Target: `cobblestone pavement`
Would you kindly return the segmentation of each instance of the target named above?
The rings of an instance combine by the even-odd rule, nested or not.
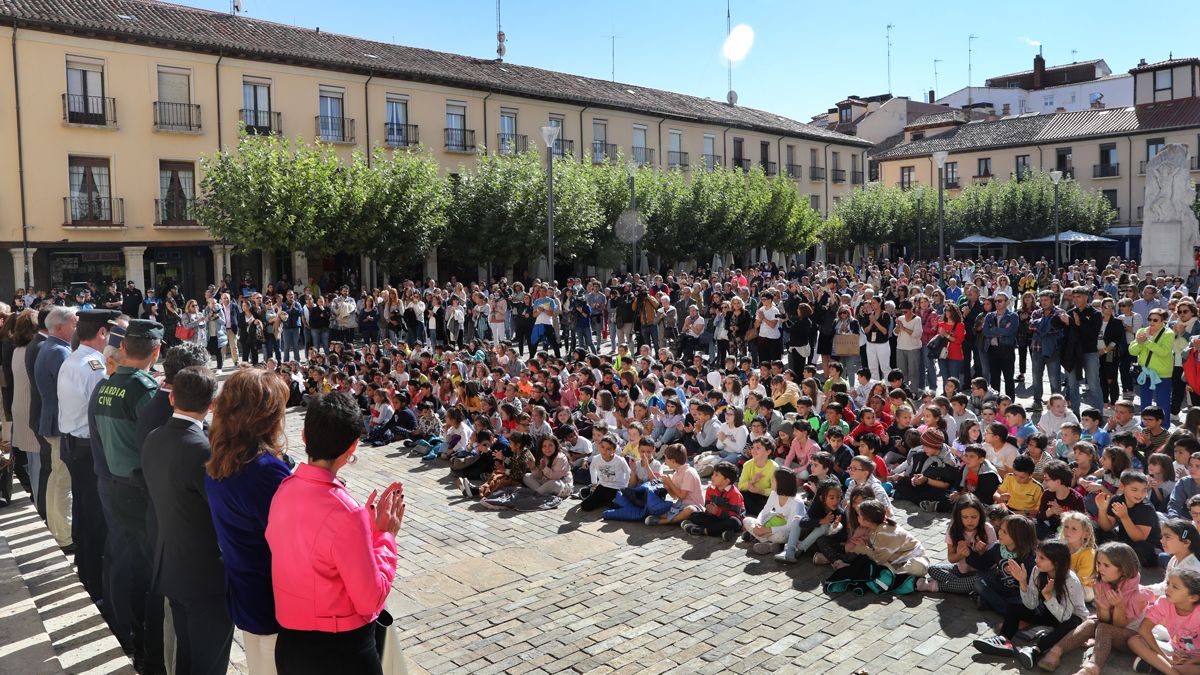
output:
[[[677,528],[601,522],[598,513],[581,513],[577,501],[565,501],[557,510],[529,513],[491,512],[463,498],[452,486],[445,462],[423,463],[396,446],[360,449],[360,461],[342,471],[351,492],[362,501],[372,489],[397,479],[404,481],[408,513],[399,540],[400,563],[389,606],[396,617],[412,671],[435,673],[620,672],[624,673],[807,672],[848,673],[988,673],[1018,670],[1016,663],[978,655],[969,643],[977,636],[990,634],[999,617],[977,610],[971,598],[921,593],[887,599],[826,595],[819,586],[831,569],[812,565],[810,559],[789,567],[717,539],[690,537]],[[901,503],[909,511],[900,519],[922,539],[932,561],[945,561],[946,517],[919,512],[913,505]],[[1132,672],[1130,656],[1115,655],[1105,672]],[[298,439],[302,412],[288,413],[289,438]],[[1073,673],[1082,658],[1079,652],[1064,660],[1059,672]],[[292,454],[302,460],[303,447],[291,447]]]

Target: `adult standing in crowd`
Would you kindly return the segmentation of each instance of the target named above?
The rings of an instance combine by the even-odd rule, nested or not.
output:
[[[271,551],[271,573],[277,617],[281,627],[275,653],[278,672],[284,675],[320,675],[333,672],[360,674],[383,673],[375,642],[375,621],[386,601],[396,570],[396,541],[404,513],[403,487],[398,483],[390,484],[377,499],[373,491],[365,507],[359,505],[336,478],[339,470],[352,461],[358,446],[363,424],[358,404],[347,394],[335,392],[310,401],[302,434],[309,460],[280,485],[271,506],[266,535]]]
[[[1098,346],[1102,316],[1089,302],[1087,287],[1077,286],[1070,291],[1074,306],[1059,318],[1065,325],[1062,365],[1066,374],[1067,394],[1072,410],[1078,415],[1080,410],[1081,384],[1086,381],[1087,389],[1086,401],[1090,407],[1100,410],[1103,404],[1101,400]]]
[[[176,373],[169,397],[174,411],[167,422],[150,433],[144,445],[143,472],[158,525],[152,569],[154,590],[169,600],[176,642],[176,672],[194,675],[222,675],[227,671],[234,628],[225,605],[225,574],[205,490],[204,469],[212,453],[204,427],[204,419],[216,394],[217,382],[212,372],[203,366],[189,366]]]
[[[49,445],[46,440],[40,433],[40,425],[42,401],[34,373],[34,368],[38,354],[48,336],[46,320],[53,306],[44,304],[39,307],[37,315],[37,332],[28,344],[24,354],[24,367],[29,394],[29,409],[28,423],[36,440],[37,449],[27,455],[31,484],[34,488],[33,495],[36,509],[43,522],[47,522],[47,495],[52,467],[52,458]],[[60,491],[56,489],[56,497]]]
[[[1015,395],[1014,386],[1014,371],[1019,323],[1018,314],[1010,308],[1011,297],[1003,293],[998,293],[993,300],[994,310],[984,317],[983,332],[991,372],[990,382],[992,390],[999,391],[1002,378],[1005,394],[1011,398]]]
[[[58,375],[63,363],[71,353],[71,344],[78,319],[78,309],[73,307],[55,306],[50,311],[46,320],[47,336],[35,360],[33,381],[39,393],[41,404],[38,425],[38,433],[49,447],[52,467],[47,488],[47,524],[58,545],[66,551],[73,545],[69,515],[70,476],[61,451],[61,439],[58,421]]]
[[[239,347],[238,343],[240,311],[238,305],[233,302],[229,292],[220,292],[219,308],[225,321],[224,326],[227,347],[232,365],[236,366],[239,360]]]
[[[34,387],[24,366],[24,362],[28,347],[37,334],[37,310],[26,309],[8,319],[12,323],[11,342],[13,348],[11,358],[13,364],[11,381],[13,385],[12,421],[4,431],[14,454],[19,451],[24,461],[30,497],[36,506],[39,487],[39,473],[34,455],[40,454],[40,446],[30,422],[31,395]]]
[[[138,318],[144,298],[142,291],[136,287],[134,280],[128,280],[125,288],[121,291],[122,299],[120,307],[121,313],[132,318]]]
[[[282,350],[283,360],[293,359],[298,361],[302,359],[303,355],[301,335],[303,311],[303,306],[296,298],[295,292],[290,289],[286,291],[284,299],[279,303],[279,309],[281,313]]]
[[[275,645],[279,627],[276,617],[271,577],[271,552],[265,536],[271,502],[280,484],[290,474],[287,465],[282,461],[284,416],[289,392],[287,383],[276,373],[258,369],[241,369],[234,373],[224,384],[213,406],[213,422],[210,428],[211,458],[206,466],[205,491],[224,564],[227,612],[236,626],[242,630],[248,671],[252,675],[275,674]]]

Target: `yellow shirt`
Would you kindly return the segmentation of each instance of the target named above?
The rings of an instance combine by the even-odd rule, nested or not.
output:
[[[743,465],[738,486],[740,490],[744,491],[752,485],[764,494],[769,494],[772,488],[772,479],[777,466],[774,460],[768,459],[765,466],[758,467],[753,459]],[[757,475],[757,480],[750,480]]]
[[[1084,547],[1072,554],[1070,560],[1070,566],[1085,587],[1092,587],[1094,583],[1096,549],[1092,547]]]
[[[637,443],[627,442],[622,451],[622,455],[626,457],[630,457],[636,460],[640,460],[640,455]]]
[[[1043,488],[1034,480],[1024,484],[1018,483],[1015,474],[1010,473],[1005,478],[996,492],[1008,493],[1010,497],[1008,503],[1009,509],[1015,511],[1034,511],[1039,509]]]

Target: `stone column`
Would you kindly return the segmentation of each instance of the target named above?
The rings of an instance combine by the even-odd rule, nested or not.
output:
[[[9,250],[13,260],[14,278],[15,284],[13,289],[22,288],[27,288],[25,276],[25,254],[28,253],[29,261],[29,277],[30,285],[36,286],[37,281],[34,272],[34,255],[38,249],[32,247],[25,249],[21,247],[16,247]]]
[[[261,292],[265,294],[266,290],[273,281],[275,275],[274,266],[274,252],[270,250],[263,250],[261,253],[261,263],[262,271],[258,286]]]
[[[230,245],[224,245],[222,249],[223,268],[225,272],[231,275],[231,283],[236,284],[240,281],[236,279],[232,279],[232,252],[234,247]]]
[[[370,279],[369,275],[370,271],[370,258],[366,255],[360,255],[360,262],[358,280],[358,285],[370,287]],[[358,289],[353,287],[352,294],[357,293]]]
[[[219,286],[221,280],[228,271],[226,264],[225,251],[226,246],[219,244],[210,245],[213,262],[213,283]]]
[[[147,247],[143,246],[128,246],[121,248],[124,254],[126,271],[126,281],[133,281],[136,287],[141,290],[145,291],[144,255]]]
[[[309,275],[307,255],[302,251],[292,251],[292,281],[294,285],[297,281],[306,286]]]
[[[424,265],[424,275],[426,279],[431,278],[438,281],[438,253],[436,248],[427,255]],[[424,287],[423,283],[419,286]]]

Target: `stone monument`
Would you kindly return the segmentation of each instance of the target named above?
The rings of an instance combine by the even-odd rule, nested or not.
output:
[[[1187,277],[1195,266],[1194,247],[1200,246],[1200,227],[1192,207],[1195,197],[1195,190],[1190,183],[1188,147],[1181,144],[1169,144],[1147,163],[1145,196],[1141,245],[1141,272]]]

